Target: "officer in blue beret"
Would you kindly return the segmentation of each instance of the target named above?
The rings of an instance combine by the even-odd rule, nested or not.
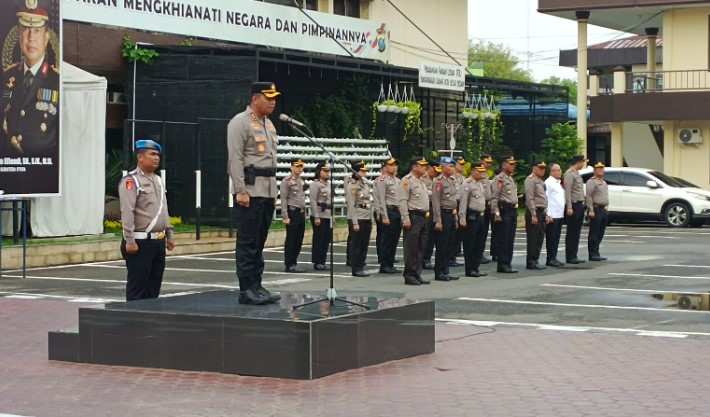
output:
[[[160,176],[155,173],[160,165],[161,147],[156,141],[143,139],[135,142],[137,167],[121,179],[118,187],[123,235],[120,249],[127,268],[126,301],[159,297],[165,265],[166,248],[171,251],[174,247],[173,228],[170,223],[165,188]]]

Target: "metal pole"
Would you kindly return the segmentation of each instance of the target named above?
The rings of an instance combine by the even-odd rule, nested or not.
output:
[[[202,194],[201,185],[201,163],[200,144],[201,138],[200,134],[199,123],[197,125],[197,131],[195,137],[195,141],[196,169],[195,173],[196,187],[196,203],[196,240],[200,240],[201,236],[201,192]]]
[[[26,255],[27,233],[27,200],[22,200],[22,221],[23,235],[22,254],[23,264],[22,268],[23,278],[26,278]]]
[[[16,201],[12,201],[12,209],[11,213],[12,217],[13,239],[13,244],[15,244],[19,243],[19,229],[18,225],[19,221],[18,216],[17,210],[18,212],[18,202]]]
[[[227,201],[228,199],[229,223],[229,236],[230,238],[234,237],[234,223],[233,219],[234,215],[233,210],[234,212],[234,196],[232,195],[233,183],[231,176],[228,176],[228,196]]]

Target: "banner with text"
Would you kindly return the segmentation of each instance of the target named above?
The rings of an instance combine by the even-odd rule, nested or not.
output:
[[[0,98],[0,120],[2,124],[0,131],[0,195],[24,197],[60,194],[60,81],[59,66],[61,61],[60,17],[59,10],[61,0],[16,0],[0,2],[0,40],[2,44]]]
[[[192,36],[324,53],[385,61],[389,61],[389,30],[385,23],[353,18],[254,1],[212,0],[63,0],[63,19]]]
[[[453,91],[464,91],[465,87],[465,76],[466,72],[464,67],[455,65],[437,63],[421,62],[419,73],[419,87],[425,88],[446,90]]]

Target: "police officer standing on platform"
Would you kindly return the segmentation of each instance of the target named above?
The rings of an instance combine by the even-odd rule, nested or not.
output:
[[[488,175],[488,171],[490,168],[493,160],[490,154],[482,154],[481,161],[484,164],[485,170],[482,181],[484,185],[484,194],[486,202],[486,208],[484,218],[484,225],[482,231],[484,238],[483,244],[485,253],[485,246],[492,218],[491,217],[490,205],[491,195],[492,197],[491,181]],[[481,264],[487,264],[491,262],[491,260],[482,254],[481,259]]]
[[[399,208],[399,198],[398,193],[400,181],[396,176],[397,168],[397,162],[395,158],[390,157],[385,163],[382,168],[382,174],[374,183],[374,192],[376,196],[376,200],[379,205],[380,225],[378,229],[378,243],[380,267],[379,273],[393,274],[403,272],[394,267],[394,262],[397,248],[402,228],[402,220]]]
[[[457,189],[456,180],[454,176],[455,170],[455,160],[450,157],[442,157],[440,162],[442,174],[435,179],[432,194],[432,202],[436,251],[435,260],[435,280],[444,281],[457,280],[459,276],[453,276],[449,274],[449,265],[450,249],[454,242],[457,225],[457,220],[456,216],[457,210]]]
[[[372,205],[370,201],[370,193],[369,188],[364,181],[368,169],[364,161],[352,163],[352,171],[358,172],[345,180],[345,196],[347,207],[347,216],[349,228],[349,250],[352,275],[358,277],[366,277],[370,275],[364,270],[369,245],[372,226]]]
[[[235,219],[237,234],[235,256],[240,289],[239,303],[261,305],[278,301],[281,297],[264,289],[261,283],[264,269],[263,250],[275,208],[275,202],[277,194],[276,168],[277,164],[276,149],[279,140],[275,127],[268,117],[274,110],[276,97],[280,94],[271,82],[256,82],[251,85],[251,100],[245,111],[236,115],[228,124],[228,172],[232,181],[236,204],[235,211]]]
[[[514,249],[514,245],[517,222],[518,192],[516,182],[512,176],[515,170],[516,161],[512,155],[503,159],[501,166],[501,171],[493,180],[492,189],[491,210],[494,217],[494,222],[498,223],[497,237],[498,249],[497,272],[508,273],[517,273],[518,269],[513,269],[511,265]]]
[[[297,266],[297,260],[301,250],[305,228],[305,200],[304,183],[301,177],[303,170],[304,162],[300,159],[296,159],[291,162],[291,174],[282,180],[280,188],[281,210],[283,222],[286,226],[286,237],[284,247],[284,254],[285,272],[296,273],[302,273],[307,270]]]
[[[310,184],[309,190],[311,211],[311,215],[310,219],[313,227],[312,248],[312,254],[311,259],[315,270],[328,270],[329,266],[325,263],[331,236],[330,230],[331,220],[331,184],[329,180],[330,171],[330,167],[326,162],[321,162],[316,166],[314,179]]]
[[[544,183],[542,179],[545,174],[546,164],[543,160],[536,160],[533,164],[532,172],[526,179],[524,183],[525,201],[526,210],[525,217],[527,248],[526,269],[537,270],[541,270],[547,267],[539,264],[539,259],[545,235],[545,229],[547,224],[553,221],[547,214],[547,199]]]
[[[609,201],[608,186],[606,182],[603,178],[605,165],[601,162],[597,162],[594,166],[594,176],[587,181],[586,188],[586,203],[589,217],[588,250],[590,261],[603,261],[608,259],[600,255],[599,248],[605,233],[608,217],[608,207]]]
[[[160,165],[161,146],[152,140],[138,140],[135,144],[137,168],[121,179],[118,187],[123,235],[120,249],[127,268],[126,301],[153,298],[158,298],[165,266],[166,246],[168,250],[174,249],[173,230],[169,218],[165,188],[160,177],[154,173]]]
[[[462,189],[461,200],[458,211],[460,229],[463,230],[463,239],[466,277],[476,277],[488,275],[479,271],[482,256],[485,244],[486,237],[483,232],[484,228],[486,203],[485,194],[486,185],[482,179],[487,176],[485,166],[482,161],[471,166],[471,175],[462,185]]]
[[[426,175],[422,176],[422,181],[427,189],[430,207],[429,208],[430,215],[427,222],[427,243],[422,262],[422,268],[428,270],[434,270],[434,264],[430,261],[434,253],[435,241],[434,227],[432,201],[431,197],[432,195],[434,179],[441,174],[441,168],[439,162],[430,158],[428,161],[429,165]]]
[[[583,181],[579,172],[584,166],[587,161],[583,154],[573,155],[570,168],[566,172],[563,179],[566,202],[566,220],[567,224],[565,240],[566,262],[570,264],[578,264],[586,262],[578,258],[578,249],[582,226],[584,219],[584,202],[585,198]]]
[[[415,285],[428,284],[431,282],[421,277],[422,261],[428,240],[427,229],[430,215],[429,208],[429,196],[427,188],[422,180],[427,174],[428,161],[422,157],[418,157],[411,160],[410,173],[402,178],[399,190],[399,206],[402,217],[402,222],[404,230],[403,246],[404,250],[404,280],[406,285]]]

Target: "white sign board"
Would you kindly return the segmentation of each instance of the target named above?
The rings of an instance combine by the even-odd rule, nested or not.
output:
[[[461,66],[446,64],[425,62],[421,62],[419,73],[419,87],[425,88],[446,90],[453,91],[464,91],[465,87],[465,68]]]
[[[389,61],[390,35],[386,23],[347,17],[254,1],[211,0],[62,0],[63,19],[68,20],[108,25],[206,38],[348,56],[385,61]]]

